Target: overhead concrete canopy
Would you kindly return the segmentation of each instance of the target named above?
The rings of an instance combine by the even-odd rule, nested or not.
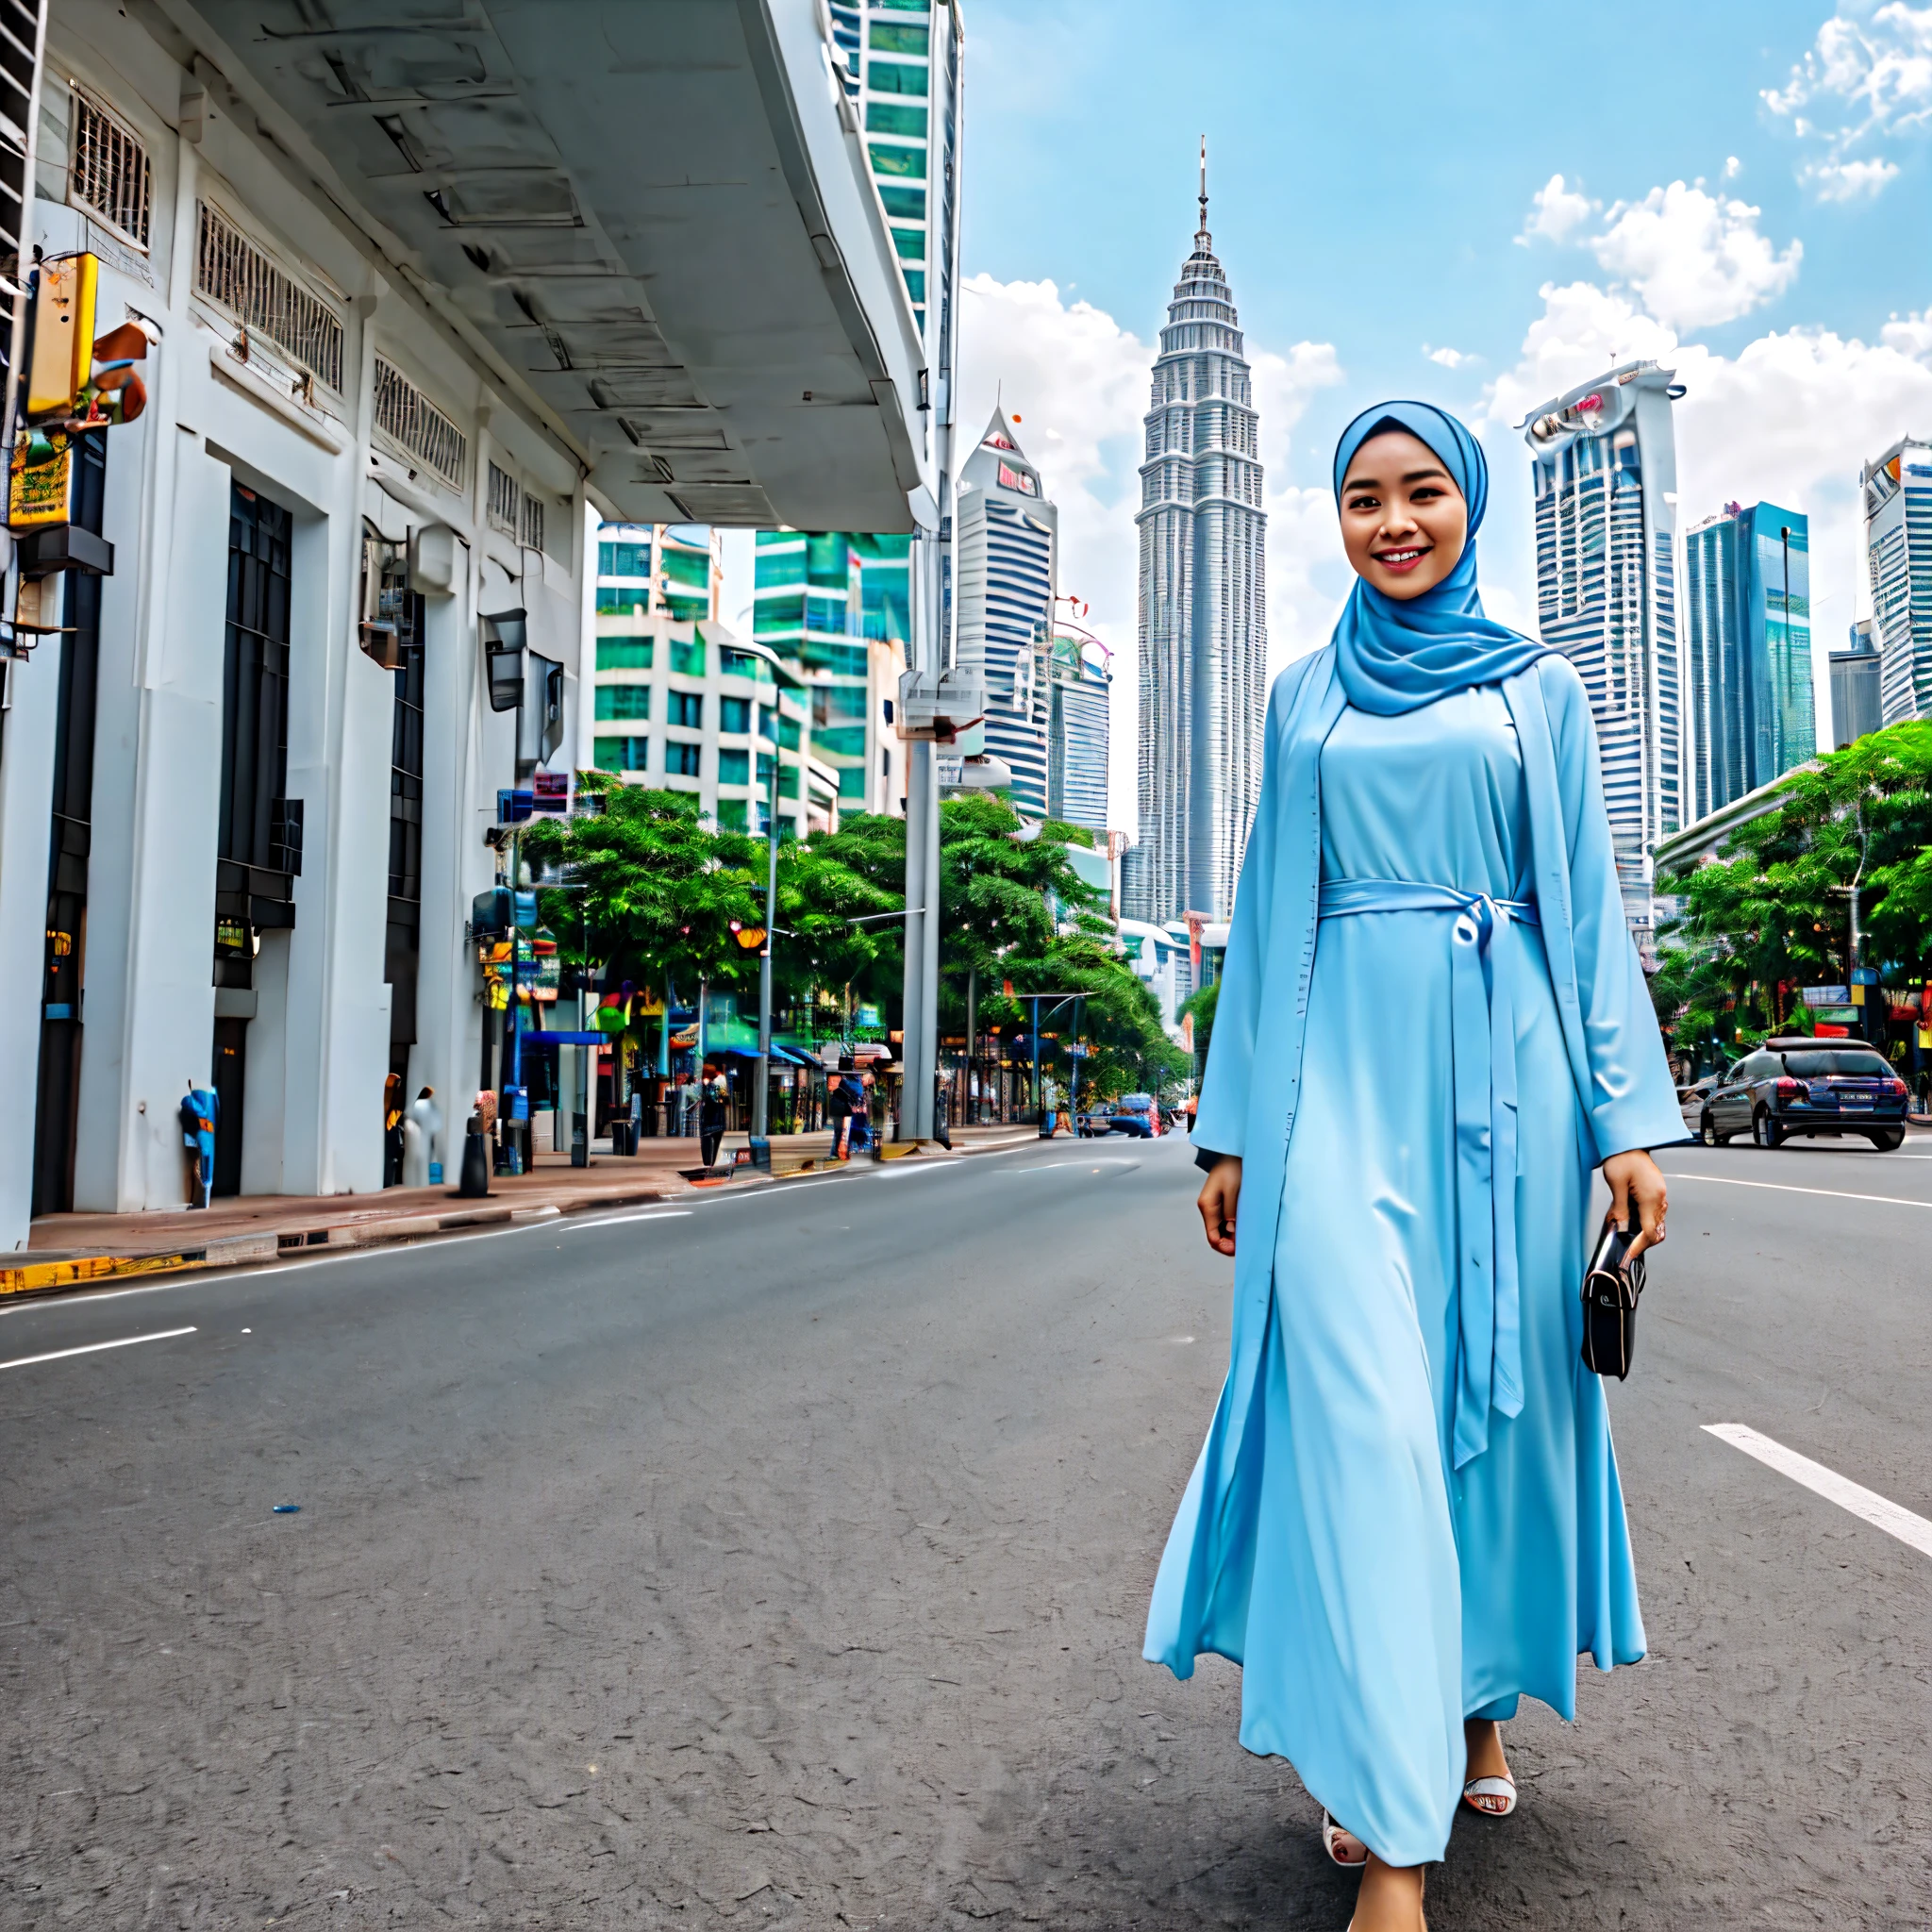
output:
[[[204,0],[197,10],[165,0],[165,9],[270,133],[317,170],[429,300],[462,319],[591,465],[591,489],[624,519],[903,532],[914,526],[908,495],[928,486],[921,340],[855,129],[828,67],[813,0]]]

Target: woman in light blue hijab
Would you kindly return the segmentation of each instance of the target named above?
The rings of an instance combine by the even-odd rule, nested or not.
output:
[[[1261,794],[1237,897],[1195,1133],[1209,1244],[1236,1258],[1235,1313],[1229,1377],[1163,1554],[1144,1652],[1186,1678],[1204,1651],[1243,1666],[1241,1743],[1290,1759],[1320,1804],[1330,1857],[1365,1867],[1356,1932],[1419,1932],[1424,1865],[1443,1857],[1457,1809],[1506,1818],[1516,1805],[1499,1729],[1526,1692],[1573,1718],[1577,1654],[1607,1669],[1644,1654],[1629,1540],[1601,1383],[1582,1366],[1579,1284],[1596,1221],[1591,1170],[1601,1166],[1619,1216],[1640,1215],[1646,1242],[1663,1238],[1664,1184],[1646,1150],[1686,1136],[1623,906],[1587,693],[1569,661],[1486,617],[1477,590],[1474,537],[1487,503],[1487,464],[1468,429],[1430,405],[1394,401],[1357,416],[1337,448],[1333,481],[1356,584],[1328,647],[1284,672],[1269,701]]]

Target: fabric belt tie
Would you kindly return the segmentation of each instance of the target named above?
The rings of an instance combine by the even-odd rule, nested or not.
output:
[[[1459,1351],[1453,1429],[1453,1461],[1457,1470],[1487,1449],[1491,1411],[1513,1419],[1524,1405],[1516,1214],[1518,1102],[1515,1051],[1515,960],[1511,947],[1492,953],[1491,942],[1502,922],[1539,924],[1535,902],[1498,899],[1429,883],[1356,878],[1322,881],[1318,907],[1321,918],[1376,912],[1435,911],[1451,915],[1451,1025],[1455,1114]]]

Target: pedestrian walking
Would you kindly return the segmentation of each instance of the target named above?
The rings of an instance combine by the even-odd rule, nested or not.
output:
[[[705,1070],[700,1105],[701,1163],[708,1168],[713,1165],[725,1130],[728,1087],[723,1071],[708,1065]]]
[[[849,1146],[854,1153],[861,1153],[871,1146],[873,1139],[872,1109],[875,1082],[874,1075],[868,1070],[858,1074],[854,1082],[850,1083],[851,1104]]]
[[[1482,448],[1456,419],[1423,404],[1392,403],[1359,415],[1342,436],[1332,475],[1356,586],[1328,647],[1283,673],[1269,703],[1261,792],[1233,913],[1214,1037],[1194,1126],[1208,1241],[1236,1262],[1231,1372],[1159,1565],[1144,1653],[1186,1678],[1206,1651],[1242,1665],[1241,1743],[1289,1759],[1321,1805],[1329,1857],[1364,1867],[1356,1932],[1422,1932],[1422,1867],[1443,1857],[1458,1805],[1506,1817],[1517,1803],[1499,1728],[1527,1693],[1572,1719],[1578,1650],[1606,1669],[1641,1658],[1646,1642],[1601,1384],[1577,1360],[1593,1166],[1601,1166],[1617,1214],[1641,1218],[1640,1247],[1663,1239],[1666,1189],[1647,1149],[1687,1138],[1620,895],[1588,696],[1569,661],[1484,616],[1474,548],[1488,490]]]
[[[825,1115],[833,1132],[833,1157],[841,1161],[849,1159],[853,1104],[853,1096],[841,1074],[831,1073],[827,1078]]]

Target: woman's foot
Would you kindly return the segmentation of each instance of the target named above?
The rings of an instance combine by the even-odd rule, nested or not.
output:
[[[1361,1869],[1366,1863],[1370,1855],[1366,1846],[1360,1840],[1335,1822],[1324,1809],[1323,1820],[1322,1837],[1324,1850],[1332,1862],[1346,1869]]]
[[[1424,1868],[1402,1868],[1391,1867],[1371,1853],[1363,1875],[1349,1932],[1427,1932],[1423,1911]]]
[[[1493,1817],[1507,1817],[1514,1810],[1517,1800],[1516,1788],[1503,1750],[1501,1724],[1490,1721],[1469,1720],[1465,1725],[1467,1765],[1463,1799],[1475,1811]]]

